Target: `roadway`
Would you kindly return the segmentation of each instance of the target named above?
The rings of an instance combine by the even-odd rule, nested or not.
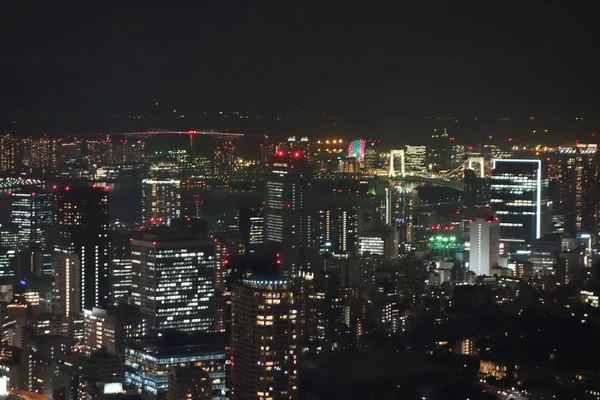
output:
[[[52,400],[51,398],[44,396],[40,394],[26,391],[18,390],[13,390],[9,391],[10,395],[15,396],[20,399],[29,400]]]

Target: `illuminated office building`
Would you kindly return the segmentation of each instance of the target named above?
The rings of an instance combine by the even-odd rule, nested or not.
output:
[[[233,172],[235,160],[234,157],[235,149],[238,138],[233,136],[217,137],[217,145],[213,155],[213,174],[221,176],[229,176]]]
[[[67,317],[73,316],[81,312],[84,308],[82,293],[82,288],[85,283],[82,278],[80,260],[75,254],[57,254],[53,257],[52,264],[53,286],[53,302],[52,309],[54,313]]]
[[[358,225],[358,207],[352,206],[324,208],[316,211],[317,222],[317,236],[318,246],[322,249],[333,251],[348,252],[353,252],[357,249]]]
[[[149,322],[147,316],[133,306],[124,305],[107,309],[95,308],[91,310],[84,310],[84,338],[83,345],[85,354],[89,357],[94,352],[103,350],[116,355],[122,352],[125,346],[125,342],[129,340],[138,340],[148,336],[149,332]]]
[[[301,269],[310,269],[317,251],[315,241],[315,232],[316,226],[313,203],[312,170],[307,160],[302,157],[300,151],[286,152],[280,150],[277,154],[272,170],[266,177],[266,202],[265,206],[266,238],[269,245],[277,247],[281,254],[282,268],[283,275],[288,276],[292,273]]]
[[[108,232],[109,228],[108,205],[108,194],[104,188],[87,186],[65,186],[54,188],[54,222],[57,235],[55,249],[57,253],[74,254],[78,256],[81,270],[81,300],[84,308],[105,307],[109,305],[109,277],[108,258],[109,245]]]
[[[181,210],[181,182],[178,180],[143,180],[142,203],[142,208],[143,224],[146,226],[169,225],[172,219],[179,218]]]
[[[158,330],[203,331],[210,331],[214,330],[215,308],[215,248],[213,240],[206,240],[187,232],[180,232],[166,228],[161,231],[157,227],[156,232],[143,234],[141,239],[133,239],[131,249],[133,274],[132,295],[134,303],[141,307],[142,312],[148,314],[153,328]]]
[[[560,187],[559,204],[555,206],[559,213],[564,219],[564,231],[571,235],[579,235],[583,233],[594,234],[598,231],[599,217],[600,211],[597,206],[599,198],[599,189],[600,169],[599,160],[600,154],[596,145],[577,144],[577,147],[563,148],[558,150],[559,175],[558,180]]]
[[[256,206],[246,206],[240,209],[239,222],[239,229],[247,252],[251,254],[264,245],[265,241],[265,228],[264,223],[265,219],[263,214],[264,210],[264,205],[258,205]]]
[[[46,239],[48,231],[52,224],[53,212],[52,194],[42,189],[28,189],[22,188],[11,192],[11,221],[18,225],[20,240],[20,244],[25,245],[31,245],[35,244],[43,246],[46,244]]]
[[[7,223],[3,224],[0,224],[0,277],[13,277],[17,275],[18,253],[20,245],[20,239],[18,225],[11,223]]]
[[[367,255],[380,256],[386,258],[394,258],[398,257],[399,234],[397,230],[393,229],[388,230],[374,231],[364,231],[360,232],[358,240],[358,252],[360,256],[369,256]]]
[[[111,165],[113,160],[112,151],[112,146],[110,138],[106,137],[92,140],[86,140],[86,144],[87,152],[86,157],[88,165],[95,165],[99,166],[106,165]]]
[[[126,384],[138,388],[142,393],[145,399],[155,400],[172,398],[169,385],[170,375],[175,367],[180,367],[192,369],[200,369],[208,375],[212,389],[212,400],[225,400],[226,380],[226,349],[227,338],[222,334],[205,334],[185,335],[169,333],[157,338],[147,338],[140,340],[128,342],[125,349],[125,378]],[[187,399],[183,397],[176,400]]]
[[[533,239],[540,238],[545,232],[550,223],[545,221],[549,216],[547,193],[548,181],[541,161],[536,159],[494,159],[492,165],[490,206],[500,220],[501,240],[508,244],[512,243],[516,245],[530,244]]]
[[[232,309],[231,377],[232,399],[237,400],[258,399],[262,400],[271,399],[275,400],[295,398],[296,392],[297,367],[298,351],[296,347],[297,337],[297,314],[291,280],[246,279],[233,286]]]
[[[497,218],[489,217],[487,218],[480,218],[470,221],[469,230],[470,228],[470,248],[469,269],[479,275],[484,275],[489,276],[492,266],[498,262],[500,247],[500,229],[501,224]]]
[[[109,252],[110,256],[109,268],[110,296],[110,300],[111,304],[116,304],[125,299],[131,294],[132,276],[131,243],[132,240],[129,232],[112,232],[109,233],[110,243],[110,248]]]
[[[427,146],[421,145],[406,145],[404,154],[405,164],[405,169],[406,173],[424,173],[428,171],[427,162]]]

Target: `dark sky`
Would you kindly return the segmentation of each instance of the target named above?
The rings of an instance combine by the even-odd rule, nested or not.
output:
[[[321,109],[340,114],[382,116],[396,113],[421,114],[448,112],[499,115],[504,113],[593,114],[600,106],[598,6],[592,1],[505,0],[501,1],[397,1],[388,6],[376,6],[375,2],[217,1],[51,1],[5,0],[0,2],[0,106],[5,113],[14,110],[55,110],[104,114],[138,112],[156,101],[193,112],[205,109],[233,108],[267,112],[284,112]]]

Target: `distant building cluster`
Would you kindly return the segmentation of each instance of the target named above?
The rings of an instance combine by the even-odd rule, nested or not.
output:
[[[363,139],[260,136],[255,159],[243,159],[238,152],[246,138],[235,134],[211,133],[214,146],[200,154],[200,134],[191,130],[183,148],[160,146],[151,141],[162,132],[56,138],[0,136],[0,394],[20,391],[56,399],[226,399],[433,398],[458,386],[466,399],[485,391],[511,398],[534,398],[531,393],[593,395],[598,379],[570,358],[572,341],[556,344],[541,331],[558,319],[586,339],[599,320],[600,153],[596,144],[576,144],[554,147],[462,143],[445,128],[437,128],[419,144],[392,143]],[[531,347],[536,357],[522,354]]]

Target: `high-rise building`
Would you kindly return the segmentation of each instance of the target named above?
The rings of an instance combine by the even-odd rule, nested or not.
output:
[[[189,232],[179,232],[165,227],[163,231],[156,229],[149,233],[143,234],[141,239],[133,239],[131,250],[133,272],[132,295],[134,303],[141,307],[142,312],[148,314],[153,328],[159,330],[173,329],[183,331],[210,331],[214,330],[215,308],[215,247],[213,241],[204,239]]]
[[[22,152],[20,140],[9,135],[0,135],[0,172],[5,173],[11,173],[20,172],[22,161]]]
[[[109,266],[110,298],[111,304],[116,304],[128,297],[131,293],[132,278],[131,241],[132,241],[131,234],[127,232],[117,232],[113,231],[109,233],[110,244],[110,248],[109,252],[110,256]]]
[[[339,207],[329,207],[317,210],[317,239],[319,247],[326,250],[331,251],[349,252],[354,253],[357,247],[358,237],[358,207],[354,206],[341,206]]]
[[[93,352],[103,350],[116,355],[123,351],[127,340],[138,340],[149,335],[149,322],[147,316],[133,306],[124,305],[108,309],[94,308],[91,310],[84,310],[84,352],[89,357]]]
[[[234,164],[234,155],[237,139],[239,138],[232,136],[217,137],[217,146],[214,152],[213,159],[213,173],[220,176],[229,176],[233,172]]]
[[[577,147],[563,148],[559,149],[558,153],[559,175],[558,180],[560,187],[559,205],[554,204],[558,212],[564,219],[564,232],[572,235],[579,235],[583,233],[593,234],[597,232],[600,221],[600,210],[597,205],[600,198],[599,188],[600,170],[600,155],[596,144],[577,144]]]
[[[182,399],[197,400],[212,399],[212,381],[209,375],[204,369],[197,367],[175,367],[169,374],[167,400],[178,400]]]
[[[121,137],[122,138],[111,138],[112,150],[113,163],[118,164],[139,163],[143,162],[145,142],[141,140],[133,140]]]
[[[246,279],[234,285],[232,301],[232,342],[231,346],[232,358],[231,372],[232,382],[232,396],[233,400],[268,399],[278,400],[295,398],[297,389],[296,385],[298,349],[296,348],[297,336],[297,312],[292,287],[292,281],[276,277],[272,279]]]
[[[470,238],[469,269],[479,275],[484,275],[489,276],[492,266],[498,263],[500,248],[500,223],[496,217],[488,217],[486,218],[479,218],[470,221]]]
[[[268,244],[278,247],[281,253],[282,273],[287,276],[301,269],[310,269],[317,251],[315,241],[315,232],[316,226],[313,203],[312,170],[307,160],[303,158],[300,151],[285,152],[280,150],[275,158],[272,170],[266,177],[266,203],[265,207],[266,237]]]
[[[30,149],[29,166],[32,167],[46,170],[55,168],[56,164],[56,150],[58,141],[55,139],[42,138],[38,139],[34,139],[30,141]]]
[[[179,218],[181,210],[181,181],[172,179],[166,180],[150,180],[148,179],[143,181],[142,202],[142,208],[143,224],[146,226],[169,225],[173,218]]]
[[[264,205],[257,205],[255,206],[246,206],[240,209],[239,220],[239,230],[247,252],[252,254],[265,244]]]
[[[536,159],[494,159],[492,165],[490,205],[495,214],[500,218],[501,240],[507,244],[526,245],[545,234],[550,223],[545,220],[549,218],[549,208],[547,196],[548,181],[541,161]]]
[[[394,258],[398,257],[399,234],[397,230],[393,229],[386,229],[388,230],[374,231],[363,231],[359,234],[358,245],[358,254],[361,256],[365,256],[369,255],[380,256],[386,258]]]
[[[22,188],[11,192],[11,221],[19,226],[20,245],[35,245],[45,246],[48,231],[52,224],[53,214],[52,194],[42,189],[28,189]]]
[[[244,245],[239,234],[235,232],[219,233],[214,236],[215,256],[215,287],[222,291],[225,287],[225,282],[230,275],[228,263],[228,258],[243,255],[245,252]]]
[[[424,173],[428,171],[427,164],[427,146],[423,145],[406,145],[404,155],[405,165],[405,169],[406,173]]]
[[[84,307],[82,295],[83,293],[82,289],[84,282],[81,274],[82,272],[79,257],[73,254],[56,254],[53,258],[52,263],[53,285],[53,302],[52,309],[54,313],[68,317],[74,316],[82,311]]]
[[[109,225],[107,192],[103,187],[65,186],[54,188],[54,222],[57,235],[55,249],[57,253],[76,254],[79,260],[81,283],[81,294],[82,308],[105,307],[109,305],[109,279],[108,258],[109,242],[108,235]]]

